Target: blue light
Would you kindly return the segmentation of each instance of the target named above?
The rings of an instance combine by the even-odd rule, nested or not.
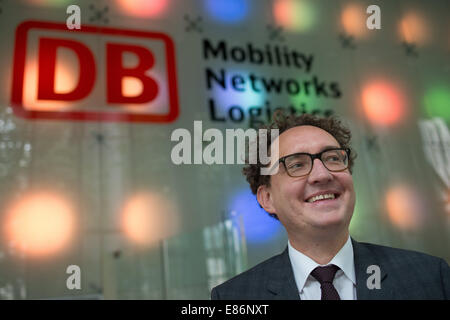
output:
[[[247,15],[249,10],[248,0],[205,0],[205,4],[207,11],[213,19],[226,23],[234,23],[242,21]]]
[[[250,189],[246,189],[240,191],[232,197],[230,206],[229,207],[229,217],[237,227],[242,223],[243,225],[247,243],[263,243],[271,241],[282,233],[283,227],[279,221],[269,216],[259,205],[257,201],[256,196],[251,193]]]
[[[217,109],[223,112],[228,112],[229,108],[233,106],[238,106],[247,111],[251,107],[263,107],[265,102],[266,95],[265,92],[255,92],[252,88],[248,77],[249,72],[240,70],[231,69],[225,69],[226,75],[227,89],[224,89],[220,86],[216,84],[213,85],[211,92],[216,104]],[[240,75],[245,79],[245,83],[239,86],[243,91],[234,90],[231,85],[231,77],[235,76]],[[219,71],[216,71],[217,75],[221,75]]]

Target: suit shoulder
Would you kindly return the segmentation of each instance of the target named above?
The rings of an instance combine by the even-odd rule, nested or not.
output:
[[[261,292],[266,283],[268,276],[272,271],[274,265],[280,258],[281,254],[278,254],[237,275],[217,286],[213,288],[212,293],[213,299],[240,299],[240,297],[252,297],[255,292]]]
[[[373,257],[375,261],[380,263],[380,267],[386,271],[392,287],[398,298],[405,299],[448,299],[450,296],[450,268],[448,264],[444,259],[428,254],[416,251],[365,243],[358,243],[366,250],[365,257],[369,254]]]
[[[369,250],[375,255],[382,259],[383,261],[395,263],[399,263],[403,262],[408,263],[418,263],[435,264],[439,264],[442,259],[438,257],[418,251],[398,248],[375,244],[367,243],[360,243],[358,244],[365,246]]]
[[[232,285],[239,282],[246,281],[252,281],[257,277],[264,277],[264,274],[266,274],[268,268],[269,270],[273,264],[280,256],[280,254],[272,257],[268,259],[241,273],[237,275],[226,281],[220,285],[218,286],[227,285]]]

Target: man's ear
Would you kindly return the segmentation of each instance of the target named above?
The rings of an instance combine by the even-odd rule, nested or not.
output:
[[[273,200],[269,187],[265,185],[262,185],[258,187],[257,192],[257,199],[259,203],[264,209],[267,212],[272,214],[276,214],[275,209],[273,205]]]

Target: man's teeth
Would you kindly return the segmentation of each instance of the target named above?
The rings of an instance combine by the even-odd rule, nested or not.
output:
[[[327,199],[335,199],[335,195],[333,194],[323,194],[321,195],[315,196],[307,200],[310,203],[320,200]]]

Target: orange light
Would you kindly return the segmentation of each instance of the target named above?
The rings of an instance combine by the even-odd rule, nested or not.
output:
[[[398,29],[399,35],[402,41],[409,43],[413,43],[422,45],[426,43],[429,39],[429,31],[426,25],[425,21],[422,16],[415,12],[411,11],[406,14],[399,22]]]
[[[28,109],[46,111],[62,111],[70,107],[70,103],[50,100],[38,100],[37,96],[38,74],[38,63],[36,58],[29,60],[26,66],[26,77],[24,83],[24,107]],[[78,82],[78,72],[68,60],[62,59],[58,56],[55,69],[55,93],[65,93],[70,92],[74,89]]]
[[[155,17],[159,16],[165,12],[168,6],[168,0],[117,0],[120,7],[125,13],[130,15],[143,18],[148,17]]]
[[[139,245],[151,245],[174,234],[177,228],[177,219],[175,206],[168,201],[163,196],[147,192],[141,192],[131,197],[126,203],[122,212],[122,223],[123,229],[126,235],[130,240]]]
[[[123,92],[124,96],[128,97],[132,97],[140,95],[142,93],[143,87],[142,82],[136,78],[132,77],[123,77],[122,80],[122,84]]]
[[[397,186],[390,188],[386,194],[386,207],[389,219],[396,226],[401,229],[408,230],[417,229],[423,221],[423,205],[420,201],[420,197],[418,193],[410,187],[405,185],[397,185]]]
[[[31,256],[46,256],[54,254],[60,251],[69,244],[74,232],[74,212],[67,200],[60,195],[48,192],[37,192],[28,194],[14,202],[7,210],[6,219],[4,224],[7,241],[20,251]]]
[[[401,91],[393,85],[385,81],[374,81],[365,86],[362,91],[362,102],[365,113],[369,121],[376,125],[393,125],[399,122],[406,114],[405,101],[404,97]]]
[[[287,0],[279,0],[274,3],[274,16],[276,21],[281,21],[284,26],[288,26],[290,27],[295,26],[295,22],[294,17],[292,13],[292,7],[291,3]]]
[[[368,31],[366,24],[367,15],[366,14],[365,9],[362,5],[358,4],[350,4],[345,7],[341,14],[340,22],[343,29],[346,34],[359,38],[363,37],[367,35]]]
[[[130,103],[122,106],[121,108],[126,109],[127,112],[133,112],[137,113],[150,112],[157,114],[166,112],[168,101],[166,97],[168,97],[168,88],[161,84],[167,83],[167,80],[159,75],[157,72],[153,72],[149,75],[157,82],[158,86],[158,94],[156,98],[148,103],[144,104],[134,104]],[[142,82],[140,79],[133,77],[125,76],[127,77],[122,78],[122,91],[124,96],[131,97],[140,95],[144,89]]]

